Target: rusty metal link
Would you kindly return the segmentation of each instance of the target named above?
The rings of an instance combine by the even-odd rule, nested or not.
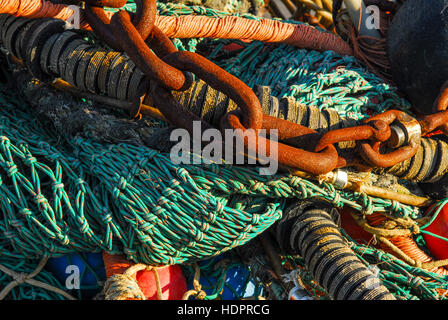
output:
[[[95,34],[100,37],[103,41],[113,49],[117,51],[122,51],[121,45],[118,42],[116,38],[112,32],[109,27],[109,20],[105,13],[103,8],[86,5],[84,12],[84,16],[86,20],[89,24]]]
[[[425,135],[437,129],[443,130],[443,133],[448,134],[448,110],[447,112],[448,106],[448,81],[446,81],[442,87],[440,95],[436,98],[434,109],[439,112],[425,116],[420,122],[422,129],[422,134]]]
[[[170,65],[177,68],[194,73],[216,90],[221,91],[236,103],[243,112],[243,122],[247,128],[256,130],[262,127],[263,115],[259,100],[253,91],[244,83],[234,76],[228,73],[209,60],[195,53],[186,51],[172,53],[162,59]]]
[[[97,9],[88,8],[94,13],[90,16],[100,21],[92,28],[99,29],[100,37],[103,33],[107,40],[115,46],[120,46],[130,57],[134,62],[155,84],[151,90],[154,101],[164,116],[173,124],[192,131],[193,121],[202,120],[193,114],[181,108],[170,95],[166,89],[175,90],[186,90],[189,84],[182,71],[190,71],[206,82],[213,88],[224,93],[238,105],[241,111],[228,113],[221,121],[221,129],[230,128],[241,134],[247,150],[256,146],[257,150],[252,150],[256,155],[260,147],[270,149],[269,139],[258,136],[257,130],[262,128],[267,130],[278,129],[280,140],[288,139],[294,145],[294,139],[317,132],[289,121],[263,115],[260,103],[257,97],[250,88],[237,78],[231,75],[207,59],[195,53],[189,52],[178,52],[171,42],[154,24],[154,19],[146,19],[146,23],[138,24],[143,16],[155,15],[147,1],[139,0],[137,4],[137,12],[132,23],[129,14],[125,11],[117,12],[112,18],[108,29],[104,13]],[[328,173],[338,167],[346,165],[350,162],[338,156],[337,151],[333,144],[334,137],[328,136],[328,141],[323,140],[315,152],[297,148],[283,143],[278,143],[278,161],[281,165],[293,168],[298,168],[314,174]],[[372,121],[359,129],[354,136],[349,130],[346,138],[365,139],[373,139],[377,141],[386,141],[390,135],[390,127],[381,121]],[[248,136],[256,140],[254,145],[248,145]],[[202,128],[208,127],[203,121]],[[256,129],[250,133],[248,129]],[[270,154],[270,150],[266,150],[266,154]],[[120,39],[119,45],[115,39]]]
[[[265,154],[270,154],[271,143],[277,143],[279,164],[287,167],[300,169],[316,175],[326,173],[340,167],[347,166],[357,162],[339,156],[334,144],[343,141],[358,141],[360,155],[371,167],[390,167],[414,156],[420,143],[421,127],[425,129],[447,125],[444,116],[448,117],[448,111],[439,113],[437,117],[424,119],[421,124],[405,113],[397,110],[391,110],[366,120],[363,125],[331,131],[323,135],[313,150],[306,150],[293,141],[301,137],[317,134],[314,130],[285,120],[263,115],[260,102],[254,92],[244,83],[204,57],[192,52],[179,52],[165,34],[154,25],[157,12],[155,0],[136,0],[137,12],[132,16],[127,12],[122,10],[114,14],[109,22],[102,8],[86,6],[86,18],[96,33],[112,47],[126,52],[140,70],[153,82],[150,87],[151,95],[155,104],[166,118],[173,124],[193,132],[193,121],[202,121],[202,130],[212,126],[196,115],[184,109],[172,96],[169,90],[182,91],[190,87],[193,80],[187,76],[191,71],[215,89],[225,94],[237,104],[240,109],[229,113],[221,119],[221,129],[231,128],[243,139],[246,149],[257,148],[251,151],[258,155],[259,148],[265,148]],[[258,129],[278,130],[280,140],[288,140],[289,145],[282,142],[278,143],[258,135]],[[394,150],[385,154],[380,153],[380,145],[386,141]],[[443,94],[439,102],[446,108],[446,98]],[[254,146],[248,143],[251,139],[255,141]]]
[[[335,147],[331,145],[325,148],[320,152],[312,152],[268,139],[256,134],[255,131],[247,130],[241,123],[240,119],[241,113],[236,110],[225,115],[221,125],[222,129],[232,129],[241,141],[243,141],[245,147],[254,154],[261,152],[267,156],[271,156],[272,152],[271,148],[277,148],[278,159],[278,163],[289,168],[297,168],[316,175],[322,174],[334,170],[337,166],[339,161],[337,151]],[[316,134],[315,130],[303,126],[289,121],[263,114],[263,129],[267,130],[268,136],[273,128],[278,130],[278,139],[282,140],[294,137],[299,137],[303,135]],[[258,148],[255,151],[254,147]]]
[[[110,25],[120,40],[120,43],[123,49],[140,69],[144,73],[152,80],[171,90],[185,90],[192,84],[187,79],[183,72],[173,67],[166,63],[154,54],[137,31],[131,21],[129,14],[125,11],[119,11],[113,15]]]
[[[96,6],[93,4],[86,4],[84,11],[84,16],[94,32],[96,34],[112,48],[118,51],[123,51],[120,41],[119,42],[110,28],[110,22],[102,6]],[[137,8],[136,12],[133,16],[132,22],[140,36],[145,39],[151,34],[155,21],[157,11],[156,0],[136,0]]]
[[[179,52],[165,34],[154,25],[156,12],[154,0],[137,0],[137,10],[132,22],[129,14],[125,11],[116,12],[109,22],[104,12],[101,8],[86,7],[86,18],[96,33],[112,47],[125,51],[138,67],[154,82],[150,89],[155,104],[166,118],[173,124],[186,129],[192,132],[193,121],[202,121],[202,129],[212,127],[197,116],[183,109],[173,98],[167,89],[181,91],[186,89],[192,84],[182,71],[192,72],[209,84],[213,88],[225,94],[237,104],[240,109],[237,113],[230,113],[222,119],[222,128],[227,127],[238,129],[245,136],[252,134],[256,141],[255,148],[263,147],[270,148],[267,139],[258,136],[258,129],[264,128],[268,130],[275,129],[279,130],[281,138],[290,138],[299,137],[306,134],[316,134],[314,130],[298,125],[292,122],[263,115],[260,102],[254,92],[244,83],[204,57],[192,52]],[[334,146],[325,147],[321,152],[308,151],[279,143],[279,163],[285,166],[302,169],[315,174],[325,173],[334,169],[340,163],[337,152]],[[270,154],[270,150],[266,150],[266,154]]]
[[[391,132],[390,128],[384,121],[380,120],[374,120],[367,122],[367,124],[359,126],[340,129],[330,131],[323,135],[316,146],[315,151],[318,152],[322,150],[326,147],[330,145],[344,141],[372,140],[377,141],[383,142],[389,139]]]
[[[135,28],[142,38],[145,39],[150,35],[155,27],[155,21],[157,13],[157,6],[155,0],[136,0],[137,8],[136,12],[133,17],[132,21]]]
[[[146,44],[130,19],[129,14],[125,11],[120,11],[111,18],[110,26],[120,40],[121,46],[140,69],[152,80],[165,88],[178,91],[186,90],[191,84],[185,76],[183,71],[193,72],[215,89],[224,93],[237,103],[244,113],[244,124],[249,128],[257,130],[262,126],[262,112],[260,103],[254,92],[250,88],[237,78],[231,75],[207,59],[195,53],[189,52],[179,52],[167,37],[155,26],[150,27],[152,31]],[[162,57],[158,57],[151,49]]]
[[[361,141],[358,143],[360,156],[370,165],[376,167],[390,167],[398,163],[406,160],[414,156],[417,151],[420,141],[421,134],[420,125],[416,120],[400,110],[390,110],[372,117],[364,121],[364,125],[330,131],[323,135],[317,145],[315,151],[319,151],[328,145],[343,141]],[[379,150],[382,142],[387,142],[390,147],[399,148],[390,152],[382,155]],[[403,146],[406,142],[408,144]]]
[[[380,142],[385,142],[380,140],[373,142],[360,142],[359,146],[360,148],[359,152],[362,158],[368,163],[373,166],[383,168],[390,167],[396,164],[404,161],[410,158],[416,154],[420,144],[421,132],[421,127],[417,120],[400,110],[390,110],[372,117],[365,121],[368,123],[372,121],[381,120],[385,122],[388,126],[392,127],[393,123],[397,123],[395,130],[391,130],[391,133],[397,134],[401,128],[409,129],[405,131],[406,137],[404,139],[408,144],[397,149],[385,154],[381,154],[379,151],[380,147]],[[389,143],[389,145],[402,145],[399,136],[394,136]],[[400,123],[401,127],[397,127]]]

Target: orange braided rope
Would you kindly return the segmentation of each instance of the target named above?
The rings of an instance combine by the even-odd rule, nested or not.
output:
[[[424,252],[424,251],[420,249],[412,238],[405,236],[397,236],[392,238],[388,239],[391,243],[397,247],[407,255],[411,259],[418,262],[423,263],[433,262],[434,260]],[[380,226],[386,220],[385,216],[379,213],[370,215],[366,218],[369,223],[373,226]],[[448,269],[441,267],[437,267],[429,270],[430,271],[442,275],[448,275]],[[386,251],[393,254],[393,252],[385,245],[381,243],[381,248]]]
[[[66,20],[73,15],[73,10],[72,10],[64,5],[60,5],[52,4],[51,2],[42,0],[0,0],[0,13],[5,13],[13,15],[18,16],[30,18],[38,18],[49,17],[61,19]]]
[[[332,50],[342,55],[353,55],[350,45],[334,34],[323,32],[305,24],[295,25],[271,19],[253,20],[240,17],[230,16],[219,18],[191,15],[182,16],[157,16],[156,25],[170,38],[215,38],[232,39],[255,40],[267,42],[278,42],[304,48],[323,51]],[[74,11],[66,6],[62,5],[56,5],[44,0],[0,0],[0,12],[30,18],[39,18],[50,17],[67,20],[73,15]],[[81,28],[89,29],[88,23],[81,21]],[[110,17],[114,12],[105,12]]]

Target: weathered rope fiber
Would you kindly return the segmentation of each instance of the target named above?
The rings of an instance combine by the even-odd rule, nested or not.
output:
[[[64,288],[52,274],[43,268],[47,261],[47,257],[44,257],[39,260],[30,260],[22,257],[18,259],[13,252],[8,252],[2,251],[0,255],[0,300],[4,299],[7,300],[11,299],[15,300],[19,299],[26,300],[65,300],[63,299],[75,300],[75,298],[66,292]]]
[[[18,273],[0,264],[0,271],[12,277],[15,279],[11,282],[0,291],[0,300],[3,300],[9,293],[15,287],[24,283],[27,283],[59,294],[70,300],[77,300],[69,294],[64,291],[60,289],[40,281],[33,279],[43,268],[47,262],[48,258],[43,258],[39,264],[33,272],[29,274]]]
[[[138,284],[136,280],[136,272],[144,270],[153,270],[156,278],[157,286],[157,295],[159,300],[162,300],[162,295],[161,291],[160,284],[156,267],[149,266],[142,264],[135,264],[127,269],[121,274],[117,274],[113,275],[107,279],[104,286],[105,300],[145,300],[145,296]]]

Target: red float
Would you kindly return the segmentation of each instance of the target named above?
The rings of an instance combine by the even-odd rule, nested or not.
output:
[[[181,269],[178,265],[172,265],[163,267],[157,268],[163,300],[181,300],[183,295],[187,290],[186,280]],[[140,288],[147,300],[157,300],[157,288],[155,274],[153,270],[143,270],[137,272],[136,277],[137,282]],[[103,258],[105,265],[107,278],[116,274],[122,274],[123,272],[134,264],[125,259],[125,257],[120,255],[110,255],[106,253],[103,253]]]
[[[426,243],[427,247],[430,251],[433,256],[439,260],[448,259],[448,242],[444,240],[425,233],[423,233],[423,237]],[[448,239],[448,206],[444,205],[440,212],[432,223],[423,230]],[[433,212],[435,213],[439,207],[436,207]],[[432,209],[430,208],[428,211]]]

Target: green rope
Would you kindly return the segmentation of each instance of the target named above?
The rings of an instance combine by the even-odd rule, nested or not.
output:
[[[379,270],[378,276],[382,282],[391,292],[397,299],[416,300],[448,300],[447,296],[436,290],[448,290],[448,276],[444,276],[428,271],[424,269],[408,265],[403,261],[390,254],[378,249],[357,243],[350,238],[343,229],[339,229],[347,240],[351,248],[360,259],[368,266],[376,266]]]
[[[425,229],[433,223],[436,219],[444,207],[448,202],[448,198],[446,198],[441,200],[431,207],[426,216],[430,216],[432,213],[431,219],[424,225],[420,227],[420,232],[437,238],[448,242],[448,238],[433,233],[426,230]]]

